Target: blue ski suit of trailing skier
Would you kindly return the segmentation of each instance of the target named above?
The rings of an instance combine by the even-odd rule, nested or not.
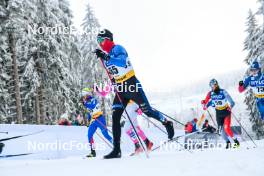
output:
[[[174,132],[172,122],[168,121],[159,111],[155,110],[151,107],[140,83],[136,77],[127,52],[123,46],[114,44],[112,34],[109,30],[98,33],[97,40],[100,46],[104,51],[97,49],[95,52],[98,58],[101,58],[105,67],[110,75],[112,80],[116,85],[117,92],[114,99],[112,109],[113,107],[113,112],[112,116],[113,124],[112,129],[113,127],[114,149],[120,150],[120,145],[121,131],[120,120],[125,108],[130,100],[132,100],[137,104],[144,114],[157,120],[161,122],[165,127],[168,133],[168,138],[173,138]]]
[[[252,75],[245,78],[244,80],[239,82],[239,92],[241,93],[247,89],[249,87],[251,87],[253,91],[254,97],[255,95],[257,107],[259,111],[261,119],[264,120],[264,74],[262,74],[259,66],[258,62],[253,62],[250,69],[257,72],[255,75]]]
[[[92,148],[93,148],[93,142],[94,144],[93,137],[93,136],[97,129],[98,128],[100,129],[104,137],[111,143],[112,143],[112,138],[109,134],[107,130],[107,128],[105,118],[103,115],[103,113],[100,109],[97,99],[91,96],[87,96],[87,97],[83,103],[89,112],[87,116],[87,118],[90,123],[88,130],[88,140]]]

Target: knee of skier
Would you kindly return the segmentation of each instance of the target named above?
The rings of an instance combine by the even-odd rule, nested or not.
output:
[[[109,136],[109,135],[107,130],[103,130],[102,133],[107,139]]]
[[[229,132],[230,128],[230,126],[226,124],[224,124],[224,130],[227,134]]]
[[[142,103],[139,105],[142,112],[147,115],[147,114],[151,112],[151,107],[145,103]]]
[[[132,129],[127,129],[129,130],[126,130],[127,135],[130,136],[130,135],[132,131]]]
[[[113,104],[112,107],[113,112],[114,111],[123,110],[124,109],[122,105],[120,104]]]

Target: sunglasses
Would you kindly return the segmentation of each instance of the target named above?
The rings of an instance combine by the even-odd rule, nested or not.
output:
[[[100,44],[106,39],[102,37],[97,37],[97,42]]]
[[[213,88],[214,86],[218,86],[216,85],[218,84],[214,83],[209,85],[211,86],[209,87]]]
[[[257,69],[250,69],[250,72],[257,72],[259,70]]]

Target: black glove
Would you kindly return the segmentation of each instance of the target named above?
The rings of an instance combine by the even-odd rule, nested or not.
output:
[[[239,81],[239,86],[243,86],[244,84],[244,82],[243,81]]]
[[[108,54],[107,54],[101,50],[99,49],[97,49],[93,52],[96,54],[97,58],[100,58],[106,61],[110,60],[108,59],[110,58]]]

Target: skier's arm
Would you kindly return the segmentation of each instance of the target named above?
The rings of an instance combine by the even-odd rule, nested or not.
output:
[[[126,67],[126,62],[128,55],[126,51],[122,46],[118,45],[117,45],[113,48],[113,52],[114,56],[110,56],[110,58],[108,62],[110,64],[111,64],[121,67]]]
[[[88,122],[90,123],[91,117],[90,113],[88,111],[87,118]]]
[[[210,101],[211,99],[211,92],[207,92],[209,93],[207,94],[205,99],[201,101],[201,103],[203,107],[204,111],[205,110],[210,106],[212,105],[212,101]]]
[[[235,104],[235,103],[229,94],[225,89],[223,92],[226,98],[230,104],[231,108],[233,108]]]
[[[84,102],[85,107],[89,110],[93,110],[96,106],[97,105],[97,101],[96,98],[92,98],[88,103],[88,101]]]
[[[239,81],[239,85],[238,89],[240,93],[241,93],[246,90],[246,89],[249,85],[250,77],[248,77],[243,81]]]

